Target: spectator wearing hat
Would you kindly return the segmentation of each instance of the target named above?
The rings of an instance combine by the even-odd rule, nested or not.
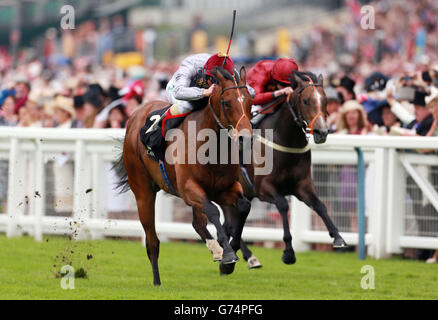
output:
[[[146,91],[149,86],[151,77],[150,73],[143,67],[136,66],[132,67],[128,70],[129,77],[134,81],[129,87],[124,90],[127,93],[123,95],[123,102],[125,105],[127,115],[131,116],[134,111],[140,106],[143,101]]]
[[[107,95],[99,84],[91,84],[83,96],[84,103],[83,126],[86,128],[92,128],[94,125],[95,119],[97,115],[104,107],[107,103]]]
[[[384,90],[386,86],[388,79],[386,76],[379,72],[375,72],[365,79],[365,88],[367,92],[366,94],[360,94],[358,99],[362,104],[367,114],[368,120],[370,123],[379,126],[383,126],[382,113],[381,107],[384,102],[386,95]]]
[[[81,128],[83,127],[84,113],[84,100],[82,95],[75,95],[77,96],[73,96],[73,104],[75,111],[76,118],[73,120],[72,127],[75,128]]]
[[[425,99],[427,104],[426,103],[426,108],[430,111],[433,117],[433,121],[431,126],[426,136],[438,136],[438,89],[434,87],[432,89],[431,95]]]
[[[336,88],[339,93],[340,93],[341,97],[341,103],[343,103],[350,100],[354,100],[356,99],[356,95],[354,91],[354,88],[356,84],[356,82],[352,79],[347,76],[345,76],[340,79],[340,84]]]
[[[430,111],[426,106],[425,98],[427,94],[423,91],[416,90],[414,98],[413,103],[415,110],[415,120],[408,124],[406,128],[415,130],[415,134],[420,136],[424,136],[427,134],[431,127],[434,119]],[[413,134],[406,133],[406,135],[411,135]]]
[[[120,104],[110,110],[108,117],[106,128],[124,128],[128,119],[128,117],[124,110],[126,110],[122,104]]]
[[[339,177],[340,185],[338,197],[343,200],[339,203],[339,210],[345,212],[347,219],[339,222],[341,227],[348,228],[353,231],[357,230],[357,217],[356,213],[357,207],[357,189],[351,187],[357,184],[357,172],[355,166],[347,165],[343,165],[341,168]],[[368,133],[367,126],[367,116],[361,104],[355,100],[348,100],[343,105],[339,112],[338,120],[336,124],[337,134],[343,134],[364,135]]]
[[[73,167],[73,163],[71,160],[71,154],[64,152],[57,156],[53,166],[54,180],[54,200],[57,205],[57,210],[70,211],[72,206],[73,175],[74,170]],[[73,127],[73,121],[75,118],[74,99],[59,95],[48,105],[52,110],[55,123],[55,127],[60,129],[65,128],[65,129]]]
[[[76,116],[76,112],[75,112],[73,99],[58,95],[55,99],[52,104],[53,113],[53,117],[55,121],[55,127],[60,128],[73,128],[73,121]]]
[[[329,131],[332,133],[336,131],[336,123],[338,116],[338,112],[341,106],[341,102],[338,91],[333,87],[328,87],[324,89],[327,99],[327,107],[326,105],[328,115],[327,120],[327,124],[329,128]]]
[[[376,110],[379,114],[381,116],[379,116],[382,120],[382,126],[376,128],[377,124],[374,130],[377,134],[381,135],[385,135],[391,132],[392,129],[396,127],[399,128],[402,126],[401,122],[397,117],[391,110],[391,107],[387,101],[388,100],[383,100],[377,105],[377,109]]]
[[[368,126],[367,117],[364,110],[362,105],[358,101],[354,100],[350,100],[345,102],[339,112],[338,119],[336,125],[336,133],[343,134],[348,134],[363,135],[368,133]]]

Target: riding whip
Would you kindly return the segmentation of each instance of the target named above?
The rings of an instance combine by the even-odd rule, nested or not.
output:
[[[222,66],[224,69],[226,62],[227,58],[229,53],[231,44],[234,31],[235,23],[236,14],[236,10],[233,10],[233,16],[232,27],[229,42],[225,58]]]

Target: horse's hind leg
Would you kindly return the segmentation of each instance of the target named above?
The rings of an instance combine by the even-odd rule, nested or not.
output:
[[[146,233],[146,248],[149,259],[152,266],[154,280],[153,281],[154,285],[161,285],[158,266],[159,248],[160,243],[156,233],[155,224],[155,204],[156,192],[152,185],[150,176],[145,170],[142,164],[138,158],[134,157],[129,161],[125,161],[125,165],[128,175],[128,179],[130,187],[134,194],[136,199],[140,221]]]
[[[222,260],[223,253],[223,249],[219,244],[212,236],[206,227],[207,227],[207,218],[205,214],[198,209],[193,208],[193,220],[192,224],[197,233],[199,234],[202,240],[206,243],[208,250],[212,253],[213,257],[213,261],[218,261]]]
[[[152,193],[140,199],[137,198],[137,204],[139,212],[139,217],[146,234],[146,246],[147,254],[152,266],[153,275],[154,281],[153,280],[154,285],[161,285],[159,273],[158,263],[159,253],[159,248],[160,242],[157,236],[155,226],[155,199],[156,193]]]
[[[236,226],[237,222],[236,221],[236,216],[238,213],[235,207],[229,206],[222,206],[223,214],[224,212],[225,221],[223,225],[225,232],[229,238],[232,234],[231,234],[233,226]],[[240,240],[240,248],[242,252],[243,257],[248,263],[248,269],[256,268],[260,268],[262,265],[259,260],[255,257],[242,238]]]
[[[334,248],[344,248],[348,246],[347,244],[341,236],[337,228],[327,213],[327,209],[324,203],[318,197],[312,180],[309,179],[302,182],[297,189],[298,190],[296,195],[298,199],[304,202],[308,206],[317,212],[317,213],[322,219],[329,232],[329,235],[334,238],[333,245]]]

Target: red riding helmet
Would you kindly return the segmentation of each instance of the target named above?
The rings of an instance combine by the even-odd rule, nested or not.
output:
[[[230,57],[225,54],[219,53],[212,55],[207,61],[204,66],[205,71],[206,69],[206,74],[212,77],[214,77],[214,76],[211,72],[214,68],[215,67],[222,67],[223,65],[224,59],[226,59],[225,65],[224,67],[232,76],[234,72],[234,64]]]
[[[294,70],[298,70],[298,66],[294,60],[295,59],[279,58],[275,63],[272,70],[272,78],[280,82],[288,84],[291,84],[290,78],[291,74]]]

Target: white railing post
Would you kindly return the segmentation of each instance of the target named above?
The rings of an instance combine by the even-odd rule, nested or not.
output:
[[[90,215],[90,209],[88,203],[87,188],[89,179],[86,168],[88,165],[85,160],[85,143],[82,139],[76,141],[75,152],[74,179],[74,188],[73,211],[73,221],[76,225],[71,226],[74,239],[81,240],[90,239],[91,235],[88,228],[88,222]]]
[[[296,198],[291,195],[290,207],[291,221],[290,225],[292,237],[292,243],[293,247],[296,252],[301,252],[310,250],[311,247],[309,243],[305,241],[303,236],[306,232],[311,230],[312,226],[312,212],[310,208]]]
[[[406,173],[399,159],[396,149],[388,149],[388,192],[387,196],[388,201],[387,206],[387,235],[386,239],[387,243],[387,252],[390,254],[395,254],[402,253],[402,249],[400,245],[400,238],[404,235],[406,206]]]
[[[24,159],[20,150],[19,141],[17,137],[12,137],[10,141],[8,183],[8,193],[7,212],[9,220],[7,226],[7,237],[21,236],[22,232],[19,227],[19,221],[23,214],[25,205],[23,197],[24,193],[24,181],[20,181],[21,173],[23,173],[25,166]]]
[[[372,211],[369,216],[369,230],[372,235],[372,243],[369,249],[369,255],[377,259],[388,256],[386,245],[387,202],[388,200],[387,196],[388,174],[387,176],[388,150],[385,148],[376,148],[374,160],[375,162],[375,172],[374,183],[373,206]]]
[[[43,157],[42,144],[40,139],[36,138],[35,141],[36,145],[35,156],[35,189],[34,193],[35,209],[35,221],[34,236],[35,240],[41,242],[43,237],[42,223],[42,219],[45,213],[45,181],[44,176],[45,170]]]
[[[92,185],[90,193],[91,199],[91,212],[90,217],[93,219],[97,219],[102,220],[107,218],[107,211],[103,203],[101,195],[102,193],[102,189],[107,187],[102,182],[103,180],[101,179],[102,173],[104,167],[102,158],[97,152],[93,152],[91,156],[92,176]],[[102,239],[103,235],[101,232],[93,231],[92,230],[91,235],[93,239]]]

